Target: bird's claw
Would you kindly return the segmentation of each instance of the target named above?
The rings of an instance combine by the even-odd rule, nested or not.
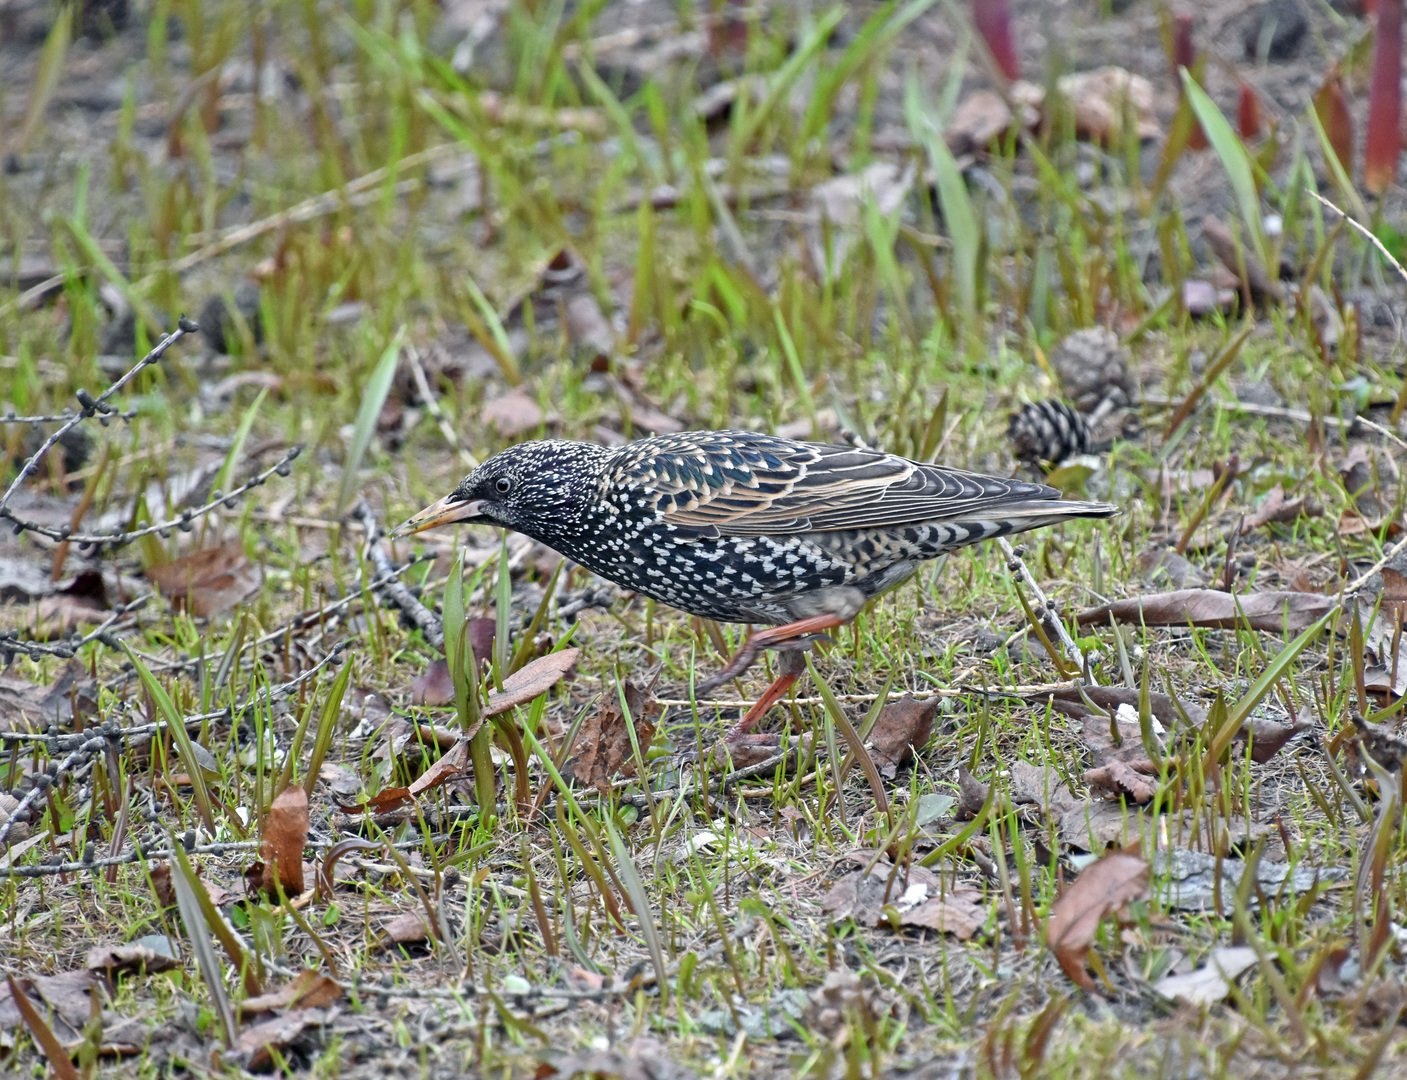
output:
[[[830,643],[829,635],[822,633],[813,633],[779,641],[758,643],[752,638],[748,639],[729,663],[718,672],[697,684],[695,690],[697,695],[707,696],[727,682],[744,674],[755,662],[760,652],[769,649],[783,654],[782,665],[785,673],[793,673],[790,669],[805,670],[794,659],[818,643]]]

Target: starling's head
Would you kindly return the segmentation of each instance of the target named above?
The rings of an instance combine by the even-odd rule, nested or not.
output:
[[[435,527],[457,523],[497,525],[536,536],[571,527],[599,490],[600,464],[606,453],[604,448],[584,443],[551,440],[522,443],[494,455],[464,478],[451,493],[412,517],[394,531],[393,536],[417,533]]]

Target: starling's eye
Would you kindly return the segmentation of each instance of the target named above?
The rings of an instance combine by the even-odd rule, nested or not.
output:
[[[513,483],[512,479],[506,476],[501,476],[494,481],[494,488],[497,493],[501,495],[507,495],[513,490]]]

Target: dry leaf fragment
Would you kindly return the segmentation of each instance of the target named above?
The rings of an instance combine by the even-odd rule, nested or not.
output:
[[[575,663],[580,651],[578,648],[568,648],[536,658],[504,679],[502,689],[490,692],[481,710],[481,717],[492,717],[519,705],[527,703],[549,690],[567,674]]]
[[[462,773],[469,765],[468,737],[462,739],[407,787],[393,787],[384,789],[361,804],[339,804],[339,808],[346,813],[360,813],[368,810],[383,813],[396,809],[412,801],[425,792],[440,786]]]
[[[239,1011],[243,1017],[261,1012],[299,1008],[323,1008],[338,1000],[342,995],[342,988],[336,981],[325,975],[311,970],[304,970],[293,979],[277,990],[247,999],[239,1004]]]
[[[1111,618],[1121,622],[1146,625],[1233,628],[1244,626],[1273,633],[1305,629],[1339,604],[1336,597],[1312,593],[1279,591],[1237,595],[1209,589],[1185,589],[1117,601],[1084,610],[1076,616],[1080,624],[1105,623]]]
[[[285,895],[291,897],[299,895],[304,891],[303,856],[309,829],[309,812],[307,796],[303,788],[295,785],[286,789],[275,798],[264,820],[260,852],[261,858],[256,886],[257,890],[269,896],[276,896],[280,884]]]
[[[110,977],[131,972],[154,974],[178,967],[180,963],[180,948],[174,940],[161,934],[144,936],[130,943],[95,946],[88,951],[84,966],[91,971],[102,971]]]
[[[870,733],[869,744],[874,762],[883,776],[893,779],[898,768],[906,763],[927,744],[932,735],[934,723],[941,699],[933,698],[923,700],[905,698],[886,704],[881,710]]]
[[[1112,851],[1084,869],[1076,880],[1063,891],[1052,907],[1047,922],[1047,942],[1067,976],[1083,988],[1093,991],[1096,987],[1086,968],[1086,958],[1092,947],[1099,924],[1105,916],[1118,910],[1128,903],[1147,894],[1149,878],[1149,865],[1135,850]]]
[[[247,558],[242,544],[236,540],[213,547],[197,550],[166,563],[148,567],[145,574],[161,594],[169,598],[174,606],[185,609],[198,618],[210,617],[231,609],[254,593],[262,583],[262,569]]]
[[[653,736],[660,708],[651,692],[628,680],[623,685],[626,710],[622,709],[614,689],[608,689],[594,715],[582,725],[574,745],[575,754],[569,765],[570,774],[578,781],[605,791],[614,777],[634,773],[633,750],[629,727],[633,724],[636,738],[643,754]]]
[[[298,1038],[308,1027],[325,1023],[326,1016],[321,1009],[301,1009],[279,1015],[263,1022],[246,1027],[239,1033],[233,1049],[250,1071],[262,1071],[268,1069],[273,1063],[272,1049],[284,1050]]]
[[[427,923],[423,912],[410,911],[397,915],[382,927],[379,944],[383,948],[392,945],[411,945],[422,944],[432,940],[436,936],[433,930]]]
[[[1106,144],[1120,141],[1126,133],[1128,121],[1132,121],[1134,132],[1141,141],[1156,138],[1161,130],[1155,118],[1153,85],[1148,79],[1117,66],[1108,66],[1069,74],[1057,79],[1057,91],[1071,103],[1077,137]]]
[[[1155,763],[1144,759],[1137,762],[1117,760],[1085,772],[1084,779],[1092,789],[1106,791],[1118,796],[1124,796],[1139,805],[1151,802],[1158,790],[1156,779],[1158,769]]]
[[[822,901],[822,906],[834,923],[849,918],[868,926],[906,926],[933,930],[951,935],[961,940],[969,940],[980,930],[987,918],[987,903],[982,891],[968,886],[943,883],[932,871],[920,866],[897,871],[886,863],[880,863],[868,871],[862,868],[838,878]]]
[[[1258,961],[1255,950],[1246,946],[1236,947],[1215,948],[1203,966],[1185,974],[1165,976],[1153,984],[1153,989],[1168,1000],[1180,1001],[1198,1007],[1210,1006],[1226,999],[1234,980]]]

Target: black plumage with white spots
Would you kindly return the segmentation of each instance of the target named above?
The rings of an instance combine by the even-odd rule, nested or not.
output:
[[[799,442],[747,431],[702,431],[658,436],[615,448],[557,440],[521,443],[488,459],[447,496],[400,527],[406,533],[455,522],[499,525],[529,535],[605,578],[688,613],[723,621],[781,624],[820,615],[851,619],[868,600],[908,578],[920,563],[977,542],[1079,518],[1104,518],[1119,512],[1112,504],[1065,500],[1055,488],[919,462],[869,449]]]

